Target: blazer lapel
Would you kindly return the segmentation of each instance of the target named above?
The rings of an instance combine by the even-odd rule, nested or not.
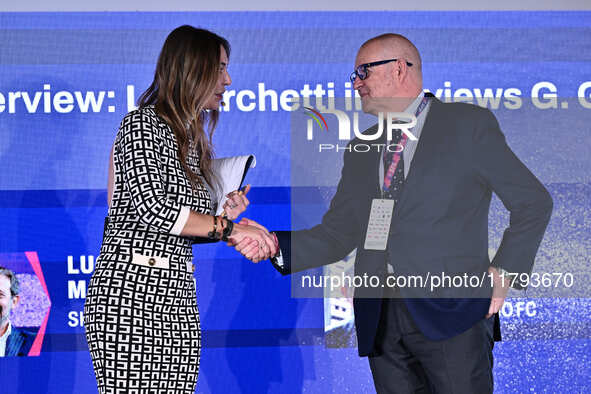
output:
[[[432,96],[425,122],[412,160],[409,172],[405,180],[405,184],[400,197],[397,208],[395,206],[392,222],[398,218],[405,205],[405,202],[413,198],[414,189],[416,184],[421,179],[421,175],[429,165],[430,159],[430,153],[437,143],[437,125],[441,118],[441,107],[442,103],[436,98]]]
[[[16,331],[13,327],[13,332],[8,336],[7,340],[5,352],[5,356],[17,356],[18,352],[22,345],[24,341],[23,337],[17,329]]]
[[[355,159],[354,177],[358,188],[357,193],[360,198],[365,198],[370,195],[374,198],[380,198],[381,187],[383,180],[380,180],[379,167],[383,152],[373,148],[366,151],[355,152],[353,156]],[[385,150],[386,136],[386,132],[384,128],[383,134],[377,139],[368,143],[373,144],[381,144]],[[368,134],[376,134],[379,124],[375,124],[364,132]],[[375,176],[369,174],[376,174]]]

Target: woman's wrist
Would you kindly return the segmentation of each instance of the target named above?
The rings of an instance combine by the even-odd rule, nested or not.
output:
[[[225,221],[225,226],[222,231],[222,235],[221,237],[222,241],[227,242],[229,241],[229,237],[231,236],[233,232],[234,224],[231,220],[226,218]]]
[[[207,236],[211,239],[227,241],[228,237],[233,234],[234,223],[230,220],[226,218],[222,218],[221,216],[212,216],[212,224],[211,231],[208,232]]]
[[[217,237],[218,231],[217,232],[218,224],[217,216],[214,215],[212,218],[213,219],[211,231],[208,232],[207,237],[211,239],[220,239]]]

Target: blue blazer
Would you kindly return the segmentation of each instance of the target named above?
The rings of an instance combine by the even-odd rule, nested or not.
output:
[[[283,275],[340,261],[357,247],[355,274],[381,277],[383,284],[389,260],[393,265],[397,275],[431,275],[439,273],[484,275],[491,264],[514,273],[531,273],[536,253],[550,218],[553,204],[550,194],[508,147],[494,115],[487,109],[464,103],[444,103],[433,97],[404,187],[394,212],[386,251],[365,250],[364,243],[372,199],[381,197],[381,182],[378,175],[381,153],[374,149],[366,153],[363,149],[345,151],[341,178],[329,208],[320,224],[310,229],[291,232],[277,232],[284,261],[283,267],[275,266]],[[476,289],[469,289],[462,293],[441,292],[434,298],[426,288],[401,288],[400,292],[417,326],[426,337],[435,340],[450,338],[468,329],[486,315],[490,302],[491,289],[489,285]],[[383,288],[355,288],[354,310],[359,354],[363,356],[372,354],[381,311]],[[492,264],[488,255],[488,216],[492,192],[497,194],[510,213],[510,222]],[[355,138],[350,145],[368,143]],[[377,125],[365,132],[375,134]],[[384,135],[378,143],[386,143]]]
[[[19,328],[13,326],[11,333],[7,339],[5,355],[6,357],[11,356],[27,356],[31,348],[35,338],[36,334],[32,332]]]

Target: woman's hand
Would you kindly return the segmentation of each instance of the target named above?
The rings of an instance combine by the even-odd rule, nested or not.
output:
[[[256,263],[269,258],[277,254],[277,244],[274,237],[262,225],[250,220],[244,219],[239,223],[235,223],[232,234],[229,238],[229,245],[236,246],[236,249],[248,259]]]
[[[249,183],[244,189],[244,191],[240,190],[233,191],[227,195],[228,199],[223,206],[225,212],[228,219],[233,220],[237,218],[240,214],[244,212],[250,203],[246,196],[252,186]]]

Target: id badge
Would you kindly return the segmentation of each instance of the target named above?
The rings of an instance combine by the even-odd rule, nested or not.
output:
[[[369,219],[364,248],[368,250],[385,250],[386,248],[389,235],[389,231],[393,213],[394,205],[394,200],[390,199],[373,199]]]

